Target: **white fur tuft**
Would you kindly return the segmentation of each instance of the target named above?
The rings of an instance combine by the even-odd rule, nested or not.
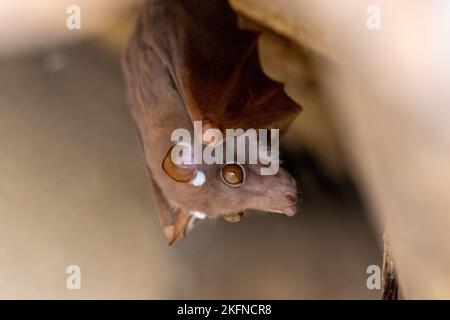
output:
[[[202,171],[198,171],[195,177],[190,183],[195,186],[199,186],[203,185],[206,181],[206,177],[204,173]]]
[[[190,214],[194,216],[196,218],[201,220],[206,218],[206,214],[198,211],[190,211]]]

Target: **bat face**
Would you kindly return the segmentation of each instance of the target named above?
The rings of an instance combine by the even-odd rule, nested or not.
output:
[[[232,163],[234,164],[216,165],[212,165],[205,170],[206,180],[205,185],[208,189],[202,205],[197,209],[204,210],[208,216],[231,215],[239,213],[251,209],[267,212],[272,212],[283,213],[292,217],[296,212],[296,207],[297,197],[296,186],[294,181],[285,170],[281,169],[276,175],[270,176],[262,176],[260,173],[260,165],[245,165]]]
[[[177,204],[191,212],[199,212],[208,217],[231,216],[250,209],[260,210],[258,211],[283,213],[289,216],[296,214],[297,193],[295,181],[285,170],[279,169],[275,175],[261,175],[262,163],[250,164],[231,162],[220,164],[193,164],[188,156],[187,161],[177,165],[172,162],[171,166],[162,164],[169,180],[168,184],[172,185],[177,195]],[[165,163],[170,162],[170,151],[165,159]]]

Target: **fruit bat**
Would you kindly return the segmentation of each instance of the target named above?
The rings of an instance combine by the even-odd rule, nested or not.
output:
[[[175,143],[170,138],[175,129],[183,128],[193,133],[195,121],[202,121],[201,144],[208,144],[203,135],[209,128],[223,132],[230,129],[285,129],[302,108],[283,92],[283,85],[267,77],[262,70],[259,59],[257,42],[259,34],[239,29],[237,18],[226,0],[148,0],[142,8],[124,56],[123,63],[132,115],[136,123],[157,204],[162,229],[170,244],[181,238],[201,219],[222,217],[231,222],[239,221],[242,213],[249,209],[293,215],[296,211],[297,194],[295,181],[283,168],[273,175],[260,175],[261,163],[247,164],[229,162],[222,164],[211,164],[193,163],[189,148],[183,149],[181,160],[175,162],[171,156]]]

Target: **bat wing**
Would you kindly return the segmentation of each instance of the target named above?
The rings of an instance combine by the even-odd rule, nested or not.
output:
[[[245,31],[238,28],[236,17],[226,0],[192,0],[181,1],[153,2],[143,18],[152,25],[146,38],[149,44],[157,53],[165,64],[184,103],[192,121],[200,120],[209,122],[211,126],[223,130],[229,128],[282,128],[288,124],[302,108],[286,95],[282,84],[269,78],[264,74],[260,65],[257,42],[258,34],[253,32]]]
[[[189,231],[190,223],[195,223],[196,219],[184,208],[171,206],[164,194],[152,176],[152,172],[147,165],[147,173],[153,187],[159,220],[163,232],[170,245],[183,238],[188,231]],[[138,139],[140,147],[143,153],[145,152],[142,136],[138,133]],[[139,133],[139,130],[136,126],[136,129]]]

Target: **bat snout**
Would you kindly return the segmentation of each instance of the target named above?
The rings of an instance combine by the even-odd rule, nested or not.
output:
[[[298,199],[297,194],[293,193],[289,193],[285,194],[284,198],[286,205],[285,210],[284,208],[283,213],[290,217],[295,215],[297,211],[297,203]]]
[[[286,192],[283,197],[278,204],[278,208],[275,208],[271,210],[268,211],[272,213],[277,213],[284,214],[290,217],[294,216],[296,214],[297,210],[297,204],[298,198],[296,193],[290,192]]]
[[[287,204],[293,206],[297,204],[297,195],[293,193],[288,193],[284,196],[285,198],[285,202],[286,200]]]
[[[294,216],[297,212],[297,208],[296,206],[292,206],[287,208],[282,212],[286,215],[290,217]]]

